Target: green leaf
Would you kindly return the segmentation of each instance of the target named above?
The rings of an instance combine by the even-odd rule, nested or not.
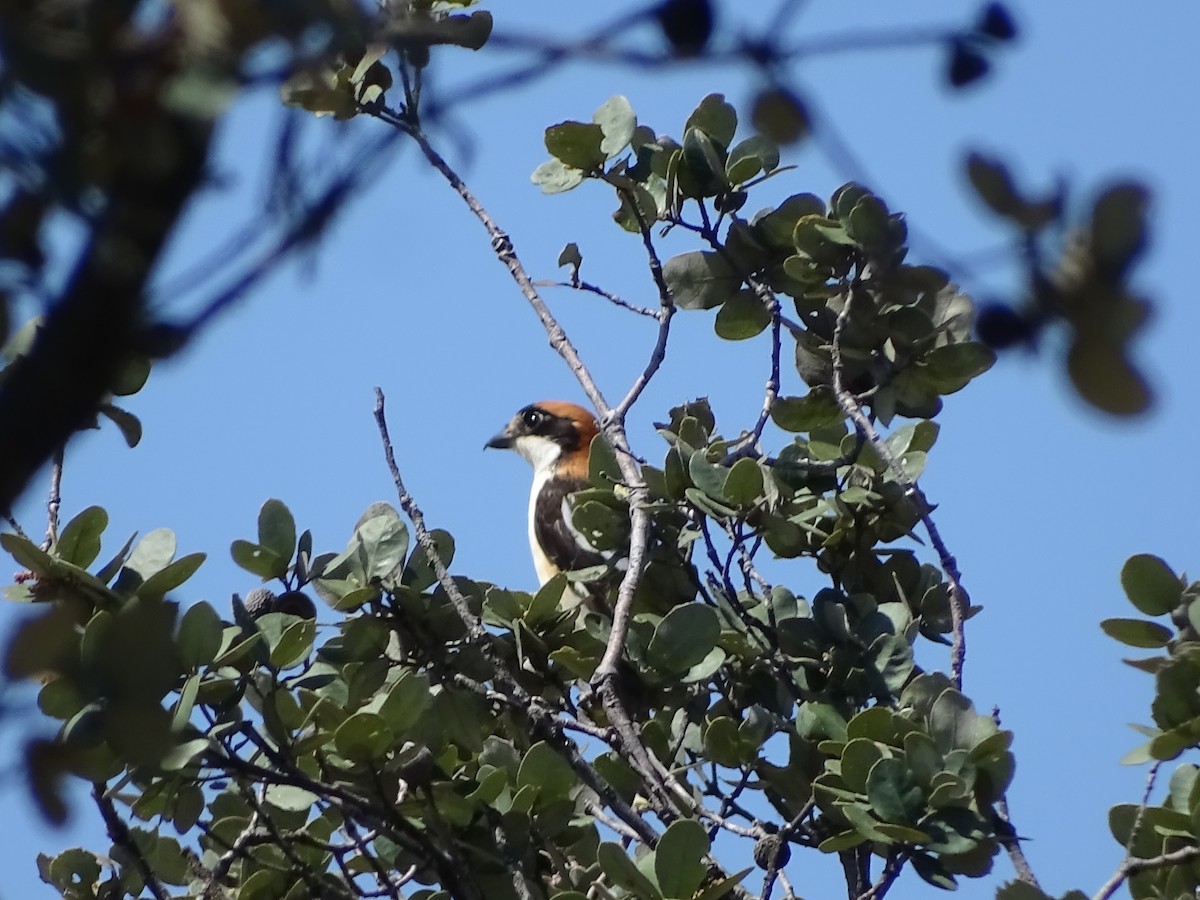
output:
[[[584,179],[584,172],[580,169],[569,166],[557,159],[551,159],[538,166],[530,176],[532,183],[539,186],[543,194],[554,194],[568,191],[578,186]]]
[[[125,543],[118,553],[97,572],[95,577],[102,583],[107,584],[116,576],[127,560],[137,536],[135,532]],[[0,536],[0,543],[3,543],[3,536]]]
[[[690,251],[670,258],[663,264],[663,276],[676,306],[685,310],[711,309],[724,303],[736,294],[742,283],[742,278],[719,254],[709,251]]]
[[[165,568],[172,560],[176,551],[176,536],[170,529],[160,528],[148,533],[136,546],[123,568],[137,574],[143,582]]]
[[[776,208],[753,218],[753,230],[767,245],[781,252],[793,250],[793,237],[798,221],[809,216],[825,216],[826,206],[822,199],[811,193],[802,193],[789,196]]]
[[[609,156],[602,147],[605,137],[604,131],[599,124],[568,121],[548,127],[545,132],[544,143],[551,156],[568,165],[584,172],[590,172],[599,169]]]
[[[832,836],[821,841],[817,848],[824,853],[832,853],[845,851],[863,844],[867,839],[861,834],[855,830],[849,830]]]
[[[778,397],[771,408],[771,418],[781,429],[791,432],[810,432],[824,428],[842,421],[845,415],[834,396],[831,388],[823,386],[811,389],[804,397]]]
[[[599,488],[608,488],[614,484],[622,483],[622,476],[616,455],[608,441],[602,435],[598,435],[592,441],[589,450],[589,470],[588,477],[591,484]]]
[[[0,544],[14,559],[17,563],[35,574],[40,576],[48,574],[53,569],[55,562],[53,558],[26,538],[10,533],[0,534]]]
[[[710,721],[704,731],[703,739],[706,756],[718,765],[732,767],[740,765],[743,761],[737,721],[727,716],[719,716]]]
[[[925,809],[924,794],[911,772],[902,760],[895,758],[882,758],[872,767],[866,781],[866,794],[873,810],[884,821],[899,824],[912,824]]]
[[[1167,646],[1174,634],[1172,630],[1158,623],[1139,619],[1109,618],[1099,623],[1106,634],[1124,644],[1135,647],[1149,649],[1161,648]]]
[[[407,528],[395,510],[388,505],[376,510],[377,514],[359,523],[354,534],[360,539],[366,554],[366,566],[365,575],[368,581],[376,579],[392,579],[399,574],[409,543]]]
[[[741,458],[729,470],[728,475],[724,482],[724,496],[729,502],[742,507],[751,506],[763,498],[764,490],[764,473],[757,461],[749,458]]]
[[[706,681],[721,668],[727,658],[727,653],[718,645],[706,655],[704,659],[694,665],[679,679],[682,684],[692,684]]]
[[[640,900],[655,900],[663,895],[659,890],[638,868],[618,843],[602,842],[598,847],[596,853],[597,860],[603,872],[613,884],[630,892]]]
[[[314,794],[300,787],[283,784],[271,784],[264,787],[263,792],[263,801],[280,810],[291,812],[304,812],[312,808],[317,802],[319,798]]]
[[[692,128],[697,128],[713,141],[719,144],[724,148],[728,148],[732,142],[737,126],[737,114],[733,106],[726,101],[723,94],[715,93],[706,96],[688,118],[684,127],[684,132]]]
[[[62,528],[54,549],[59,558],[85,569],[97,558],[101,548],[101,537],[109,522],[108,512],[98,506],[91,506],[79,513]]]
[[[177,771],[184,768],[201,757],[209,748],[209,740],[205,738],[197,738],[176,745],[165,754],[160,763],[161,768],[167,771]]]
[[[524,756],[517,774],[516,784],[518,788],[529,785],[536,786],[539,791],[539,800],[543,802],[553,799],[567,796],[569,791],[578,783],[578,777],[564,757],[546,742],[542,741],[534,744]]]
[[[1170,614],[1181,602],[1183,587],[1181,580],[1163,559],[1149,554],[1141,554],[1130,557],[1121,570],[1121,584],[1130,602],[1143,614],[1156,616]]]
[[[623,96],[618,95],[609,99],[597,109],[593,115],[593,122],[600,127],[603,137],[600,147],[607,159],[613,158],[626,148],[633,137],[637,122],[635,113],[627,98]]]
[[[1012,881],[1001,886],[996,893],[996,900],[1056,900],[1038,888],[1024,881]]]
[[[769,174],[778,167],[780,159],[778,147],[768,139],[760,135],[755,135],[739,143],[730,150],[726,164],[726,177],[731,184],[737,185],[749,181],[761,172]]]
[[[261,507],[258,518],[258,543],[272,552],[286,563],[289,563],[296,548],[296,528],[294,518],[286,505],[278,499],[268,499]]]
[[[206,553],[192,553],[172,562],[145,580],[136,590],[140,597],[162,597],[183,584],[196,572],[206,559]]]
[[[717,614],[712,608],[699,603],[687,603],[674,608],[658,623],[647,648],[647,661],[655,668],[665,673],[683,673],[703,660],[715,646],[720,634],[720,624]]]
[[[702,891],[694,895],[692,900],[720,900],[731,894],[734,887],[743,880],[753,871],[753,867],[748,867],[727,877],[719,879],[711,883]]]
[[[437,576],[423,547],[417,546],[408,561],[402,575],[402,584],[416,591],[424,591],[438,581]],[[439,559],[448,571],[454,557],[455,545],[453,537],[447,532],[441,529],[434,529],[428,532]]]
[[[764,303],[751,290],[740,290],[729,298],[720,308],[715,318],[714,329],[717,335],[724,339],[734,341],[749,339],[759,334],[771,324],[772,316]]]
[[[848,216],[845,225],[848,234],[861,246],[867,249],[885,247],[890,243],[891,234],[889,227],[889,211],[882,201],[870,194],[866,194],[857,201]]]
[[[990,369],[996,360],[994,352],[983,344],[975,342],[965,342],[936,348],[923,356],[921,362],[926,378],[931,381],[941,395],[950,394],[962,389],[974,378]]]
[[[405,671],[392,686],[381,702],[378,712],[396,734],[402,735],[415,725],[430,702],[430,684],[427,675]]]
[[[884,756],[883,750],[880,744],[864,737],[855,737],[848,741],[842,751],[841,758],[841,776],[847,788],[857,793],[865,794],[868,777],[872,769]]]
[[[725,503],[725,483],[731,471],[717,463],[709,462],[705,450],[697,450],[688,461],[688,475],[692,483],[701,491],[721,503]]]
[[[143,429],[140,421],[137,416],[125,410],[110,403],[102,403],[97,410],[116,425],[128,447],[133,448],[139,444],[143,433]]]
[[[290,76],[280,87],[280,98],[285,105],[305,109],[318,117],[333,115],[338,121],[353,118],[359,111],[357,99],[350,78],[352,71],[349,66],[342,66],[337,70],[327,67],[316,69],[301,69]]]
[[[257,627],[267,640],[271,665],[277,669],[284,670],[304,662],[311,652],[315,636],[316,621],[309,619],[301,619],[281,613],[268,613],[256,620]]]
[[[231,555],[234,562],[243,569],[266,580],[285,577],[287,569],[287,561],[268,548],[241,539],[231,542]]]
[[[655,850],[654,871],[663,897],[690,900],[705,878],[708,869],[705,859],[711,846],[705,828],[693,819],[679,819],[671,824],[663,834]]]
[[[605,502],[597,500],[584,500],[580,502],[577,496],[568,501],[571,512],[571,524],[586,540],[592,547],[601,552],[620,549],[628,542],[629,524],[628,517]]]
[[[339,754],[353,762],[368,763],[382,758],[394,746],[395,738],[384,719],[377,714],[359,711],[348,718],[334,732],[334,742]]]
[[[700,197],[713,196],[726,190],[724,150],[713,142],[708,135],[696,128],[689,128],[684,135],[683,152],[677,172],[679,188],[683,195],[689,197]]]
[[[151,360],[146,357],[131,357],[125,363],[117,374],[115,381],[110,387],[112,394],[119,396],[125,396],[136,394],[145,385],[151,370]]]
[[[952,687],[941,692],[930,709],[929,716],[930,733],[943,754],[955,749],[970,750],[997,732],[998,728],[991,716],[983,716],[975,712],[970,700]]]
[[[186,669],[194,669],[211,664],[220,648],[225,625],[211,605],[205,601],[199,601],[188,608],[182,616],[176,641],[182,663]]]

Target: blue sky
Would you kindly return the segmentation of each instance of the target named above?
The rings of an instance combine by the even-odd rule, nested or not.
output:
[[[820,56],[795,67],[796,84],[831,118],[863,168],[845,172],[809,143],[784,154],[798,168],[761,188],[755,208],[803,190],[825,195],[850,178],[864,180],[930,241],[913,243],[912,259],[937,262],[942,247],[968,260],[984,260],[1009,237],[973,200],[961,164],[971,148],[998,154],[1034,189],[1067,176],[1081,208],[1106,179],[1133,176],[1153,189],[1153,242],[1135,280],[1156,303],[1156,315],[1134,350],[1159,392],[1154,414],[1132,422],[1105,419],[1072,396],[1053,337],[1038,355],[1015,353],[947,404],[923,483],[974,600],[985,607],[969,628],[966,689],[983,710],[999,705],[1004,725],[1016,732],[1017,775],[1009,803],[1035,869],[1050,892],[1097,889],[1122,858],[1105,825],[1109,806],[1138,799],[1145,771],[1116,764],[1139,739],[1124,723],[1148,720],[1149,677],[1120,664],[1121,648],[1099,632],[1100,618],[1129,614],[1117,578],[1123,559],[1136,552],[1158,553],[1179,569],[1197,570],[1195,456],[1200,437],[1194,394],[1200,307],[1193,299],[1196,125],[1180,98],[1200,81],[1192,39],[1200,24],[1200,8],[1182,3],[1157,16],[1106,0],[1088,4],[1012,3],[1022,35],[985,84],[955,94],[941,87],[942,54],[922,48]],[[583,396],[462,203],[407,146],[345,212],[310,257],[283,270],[209,328],[187,352],[156,369],[146,389],[129,403],[147,427],[142,445],[130,452],[110,427],[71,445],[63,488],[65,516],[99,503],[113,518],[105,548],[113,553],[130,533],[167,525],[178,532],[180,552],[206,551],[210,558],[179,599],[223,604],[255,583],[228,560],[229,541],[254,536],[257,509],[269,496],[284,499],[321,549],[340,549],[362,510],[375,499],[394,499],[371,413],[373,385],[385,389],[398,463],[431,524],[456,534],[456,572],[519,588],[535,583],[523,526],[529,473],[519,459],[479,449],[517,408],[532,400]],[[608,222],[613,198],[595,185],[544,198],[527,178],[544,157],[543,128],[566,118],[584,119],[611,94],[625,94],[645,124],[674,134],[703,95],[721,91],[742,109],[755,84],[741,71],[693,66],[659,74],[605,65],[574,65],[535,85],[462,107],[433,138],[505,230],[535,279],[555,279],[562,244],[575,240],[584,254],[584,276],[636,302],[655,303],[637,242]],[[766,337],[734,345],[712,336],[711,313],[680,314],[667,363],[629,420],[634,449],[653,459],[665,449],[649,424],[685,398],[708,394],[726,434],[753,424],[766,374]],[[175,236],[158,283],[166,285],[259,212],[277,101],[269,90],[234,107],[222,129],[218,169],[223,178]],[[0,728],[7,777],[0,781],[0,821],[22,825],[3,827],[4,898],[52,896],[36,879],[34,854],[77,845],[106,851],[101,824],[81,793],[72,826],[57,832],[41,826],[10,766],[17,741],[38,723],[29,718]],[[654,343],[653,325],[587,296],[547,289],[545,295],[611,401],[622,395]],[[973,12],[950,2],[855,4],[811,0],[795,24],[805,41],[842,31],[964,22]],[[586,33],[594,12],[544,0],[496,6],[498,29],[559,36]],[[980,299],[1011,297],[1017,273],[1003,265],[975,263],[951,274]],[[837,862],[799,854],[793,880],[805,895],[826,896],[837,882]],[[473,80],[499,60],[449,49],[434,64],[445,83]],[[32,534],[44,529],[44,480],[30,488],[16,515]],[[987,897],[1012,872],[1002,856],[991,879],[961,885],[959,897]],[[312,153],[337,154],[338,122],[312,123]],[[790,586],[809,597],[820,587],[807,567],[796,568]],[[725,3],[727,34],[753,27]],[[0,605],[0,633],[24,610]],[[167,312],[182,310],[187,298],[162,297]],[[912,880],[893,893],[905,898],[920,888]]]

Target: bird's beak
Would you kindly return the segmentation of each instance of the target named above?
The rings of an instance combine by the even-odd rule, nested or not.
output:
[[[511,449],[514,444],[514,440],[510,433],[508,427],[505,430],[495,435],[484,445],[484,449]]]

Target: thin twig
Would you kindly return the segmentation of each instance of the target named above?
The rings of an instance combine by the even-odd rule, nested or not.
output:
[[[252,811],[246,825],[237,836],[224,854],[219,859],[213,870],[214,879],[220,880],[225,878],[235,860],[241,856],[245,856],[245,848],[258,830],[259,824],[259,813],[257,809]]]
[[[1126,848],[1126,859],[1132,857],[1132,847],[1139,833],[1162,762],[1157,760],[1151,767],[1147,775],[1141,800],[1131,828],[1129,842]]]
[[[604,298],[614,305],[646,317],[660,319],[660,311],[636,305],[596,285],[586,281],[577,279],[572,281],[539,281],[534,283],[536,287],[562,287],[595,294]]]
[[[836,399],[844,413],[852,420],[859,434],[872,444],[897,482],[904,488],[905,494],[914,504],[949,582],[949,604],[952,632],[950,677],[956,688],[961,689],[966,655],[965,618],[969,605],[969,597],[962,585],[962,577],[954,557],[949,551],[939,532],[931,514],[933,507],[916,481],[912,479],[867,417],[858,401],[845,385],[841,346],[842,335],[856,296],[855,284],[843,286],[844,304],[837,317],[832,342],[832,385]]]
[[[42,546],[43,551],[48,551],[58,541],[59,519],[61,503],[61,486],[64,464],[64,448],[60,447],[54,454],[52,460],[50,489],[47,501],[47,530]]]
[[[128,852],[145,885],[157,900],[169,900],[169,894],[156,875],[130,832],[128,827],[118,814],[112,800],[107,797],[103,785],[95,783],[92,790],[92,795],[105,823],[107,834],[114,844]]]
[[[652,222],[646,220],[634,197],[627,197],[629,207],[637,220],[650,273],[659,294],[660,307],[658,312],[659,326],[656,342],[646,365],[612,413],[610,417],[623,428],[624,419],[651,379],[655,375],[665,358],[671,323],[676,310],[674,299],[666,281],[661,260],[654,245],[651,230]],[[624,189],[617,188],[624,196]]]
[[[1191,845],[1151,858],[1129,858],[1124,861],[1113,876],[1094,895],[1093,900],[1109,900],[1129,876],[1148,870],[1187,863],[1200,858],[1200,846]]]
[[[770,374],[765,386],[764,398],[759,417],[752,431],[748,445],[754,447],[761,438],[764,429],[779,395],[781,384],[781,322],[779,313],[780,303],[773,293],[767,292],[770,299],[767,303],[767,308],[771,315],[771,349]]]
[[[857,900],[881,900],[899,876],[911,853],[907,851],[900,851],[889,857],[877,880],[865,891],[859,896]]]

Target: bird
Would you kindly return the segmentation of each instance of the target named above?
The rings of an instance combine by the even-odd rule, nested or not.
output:
[[[585,537],[573,527],[568,499],[571,494],[589,487],[588,470],[591,442],[600,433],[595,417],[583,407],[571,402],[550,400],[530,404],[520,409],[503,429],[485,444],[485,449],[511,449],[532,464],[533,473],[528,512],[528,536],[539,585],[544,585],[561,572],[569,572],[610,563],[612,554],[603,554],[590,545]],[[595,606],[606,589],[603,585],[587,586],[579,584],[572,586],[585,605]]]

